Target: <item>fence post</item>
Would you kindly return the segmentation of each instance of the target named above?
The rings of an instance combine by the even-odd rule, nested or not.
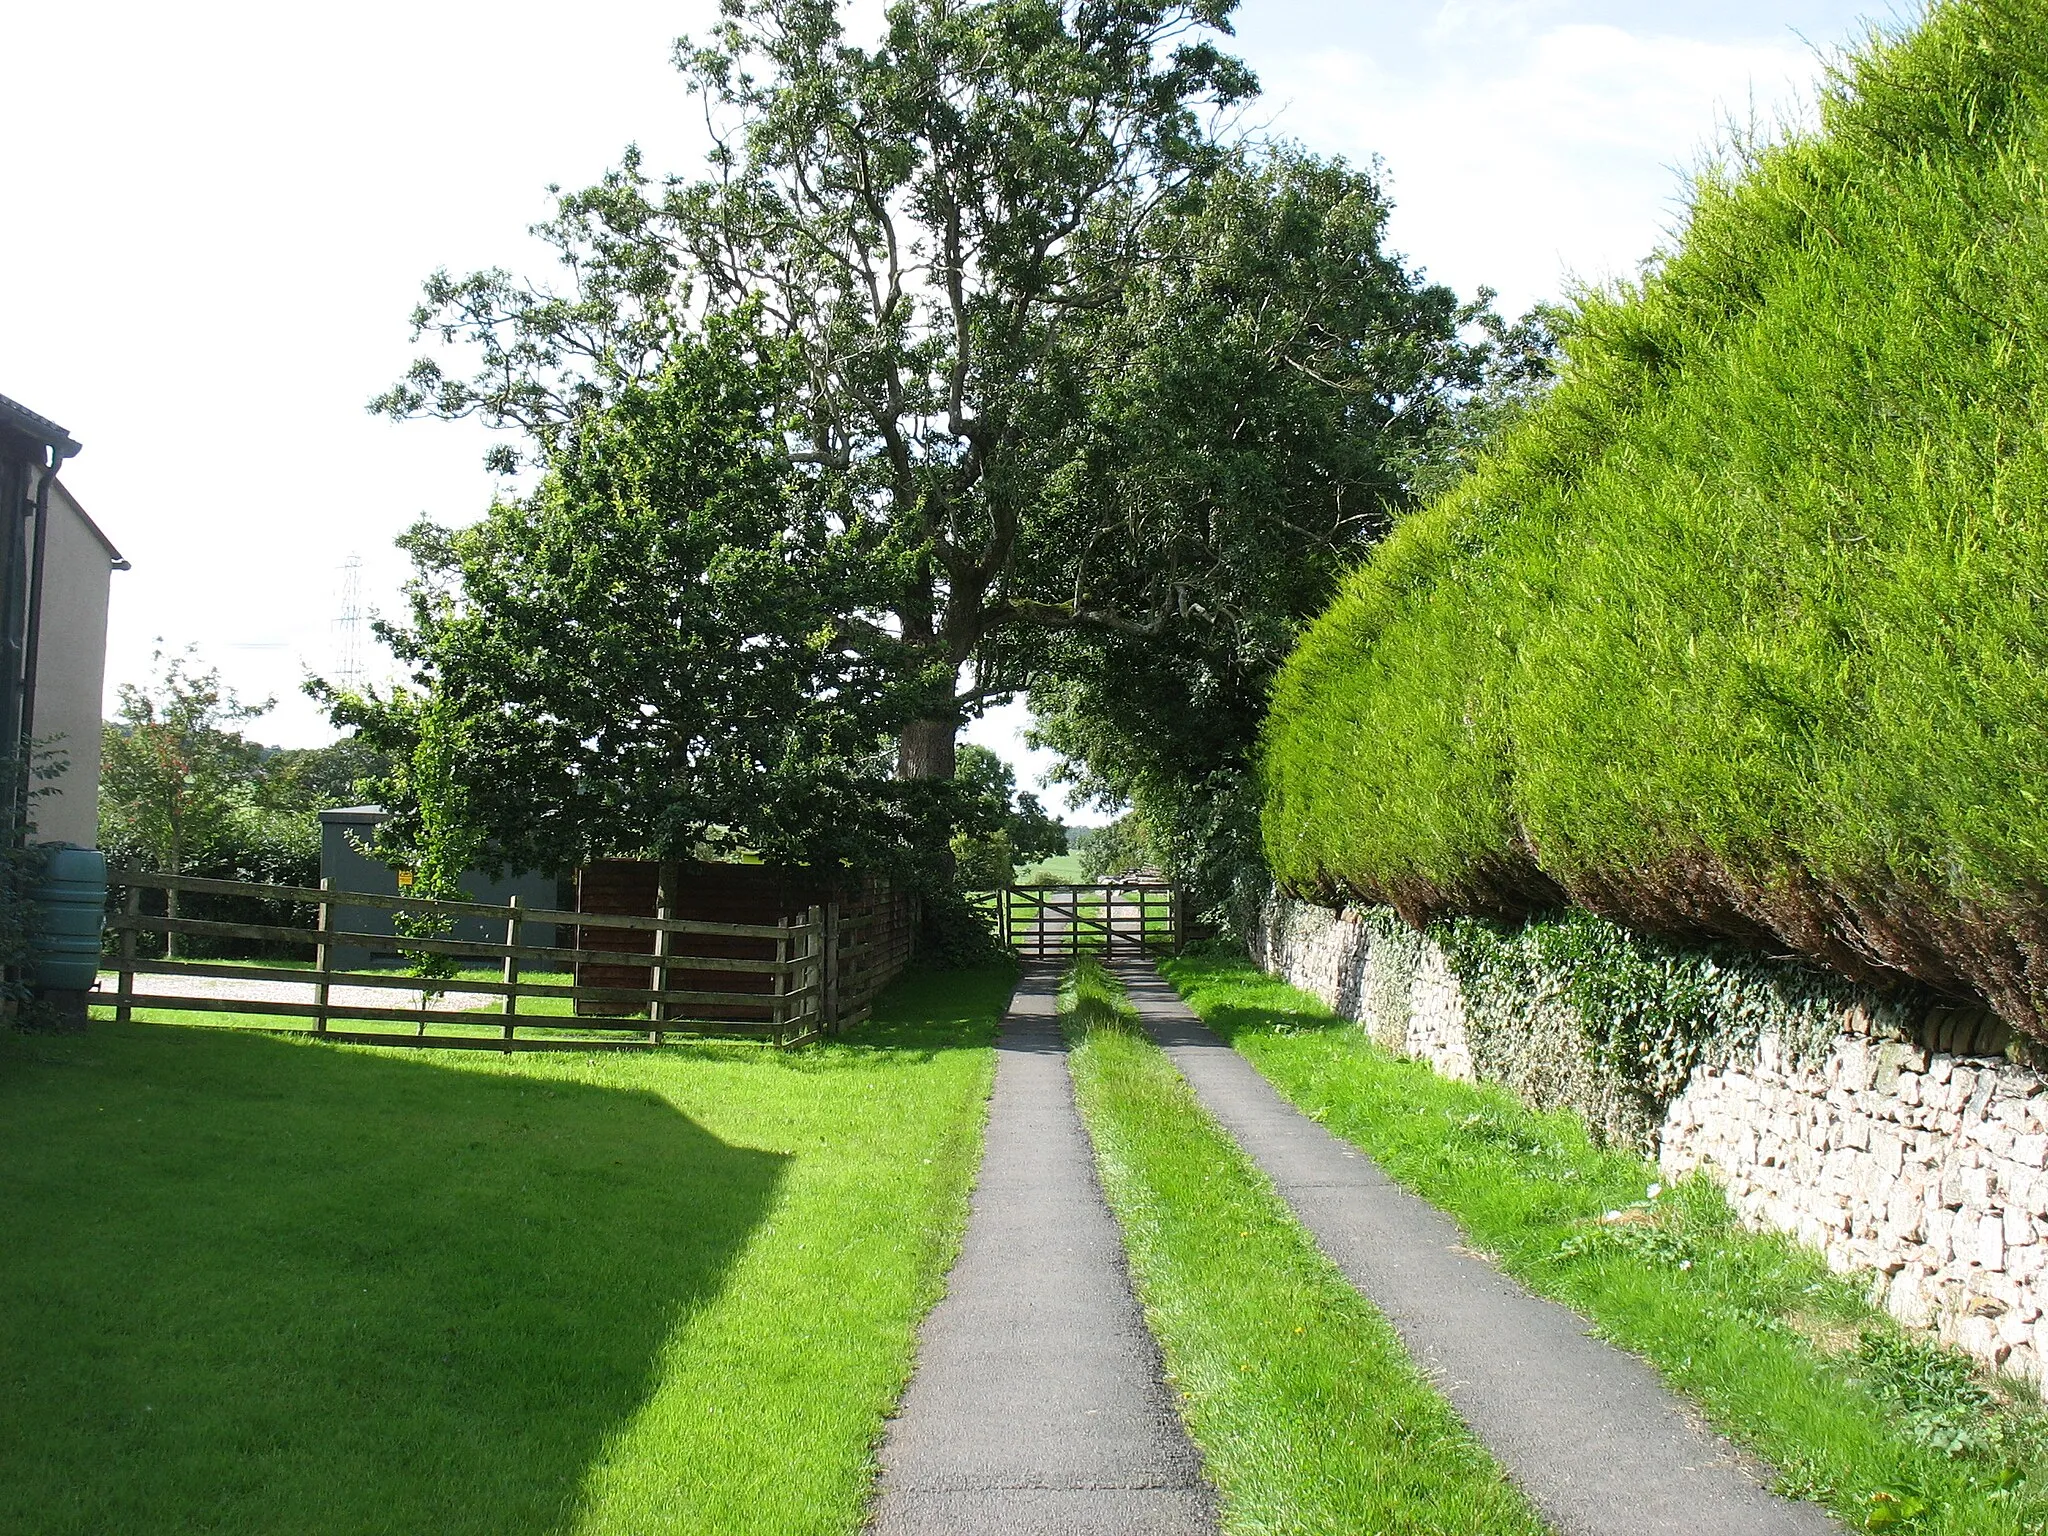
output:
[[[841,969],[839,950],[841,926],[840,904],[835,897],[824,909],[823,931],[821,935],[822,949],[821,1004],[824,1028],[836,1034],[841,1027],[840,993]]]
[[[139,885],[130,883],[124,903],[126,921],[120,945],[121,967],[118,984],[116,1018],[119,1023],[131,1022],[137,935],[136,924],[140,917],[142,890]]]
[[[673,921],[676,899],[677,865],[672,861],[663,861],[658,865],[656,917],[659,922]],[[658,994],[666,992],[669,986],[669,969],[666,963],[674,951],[674,934],[665,928],[657,930],[654,936],[655,962],[651,970],[652,990]],[[649,1042],[659,1044],[663,1036],[662,1025],[669,1017],[669,1008],[665,999],[658,995],[649,1002],[649,1018],[654,1027],[648,1033]]]
[[[521,899],[516,893],[508,897],[508,915],[505,930],[506,954],[503,961],[502,980],[507,989],[504,995],[503,1006],[504,1015],[503,1038],[508,1041],[514,1038],[518,1015],[518,1000],[517,983],[521,965],[513,951],[521,942],[523,919],[520,911]]]
[[[804,984],[811,994],[806,1010],[814,1021],[815,1033],[824,1033],[829,1023],[825,1010],[826,999],[824,965],[825,907],[815,904],[806,910],[805,922],[810,931],[804,945],[806,963],[803,970]]]
[[[314,1032],[319,1035],[328,1032],[330,989],[329,977],[332,955],[329,935],[332,931],[332,905],[324,899],[318,904],[315,952],[315,980],[314,999],[315,1007]],[[331,890],[331,878],[322,876],[319,885],[323,894]]]
[[[779,934],[776,943],[776,956],[777,966],[773,980],[772,1027],[775,1041],[778,1045],[784,1044],[784,1027],[787,1015],[787,1005],[785,1001],[790,953],[789,921],[786,915],[778,919]]]

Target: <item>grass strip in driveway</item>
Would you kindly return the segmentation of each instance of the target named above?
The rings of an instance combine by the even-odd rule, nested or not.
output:
[[[1124,1233],[1133,1279],[1181,1399],[1182,1414],[1222,1497],[1224,1529],[1233,1536],[1346,1531],[1536,1536],[1547,1529],[1412,1362],[1391,1328],[1320,1252],[1265,1179],[1200,1107],[1176,1070],[1136,1026],[1115,982],[1092,961],[1081,962],[1063,998],[1077,1096],[1094,1142],[1104,1191]]]
[[[841,1040],[792,1052],[716,1042],[641,1053],[496,1053],[353,1047],[234,1029],[96,1022],[83,1037],[0,1037],[0,1531],[56,1536],[104,1532],[434,1532],[438,1536],[848,1536],[859,1527],[882,1423],[908,1375],[916,1322],[938,1295],[963,1222],[992,1061],[989,1043],[1015,974],[1006,968],[899,980],[868,1025]]]
[[[1717,1427],[1779,1468],[1781,1491],[1821,1501],[1857,1529],[2005,1536],[2048,1531],[2048,1467],[2042,1413],[2023,1390],[1990,1391],[1950,1354],[1910,1341],[1848,1281],[1830,1275],[1820,1260],[1783,1238],[1743,1231],[1714,1187],[1702,1178],[1651,1197],[1655,1166],[1630,1153],[1594,1147],[1576,1116],[1531,1111],[1500,1088],[1451,1082],[1421,1063],[1397,1060],[1313,998],[1262,974],[1241,959],[1183,956],[1161,968],[1207,1025],[1250,1059],[1285,1098],[1366,1152],[1390,1175],[1450,1214],[1509,1274],[1586,1315],[1603,1335],[1648,1359],[1672,1385],[1701,1404]]]

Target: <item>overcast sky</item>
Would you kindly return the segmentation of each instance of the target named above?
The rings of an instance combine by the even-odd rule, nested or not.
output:
[[[491,496],[478,428],[372,419],[362,408],[411,358],[406,318],[430,269],[502,265],[544,275],[546,258],[523,231],[548,212],[546,185],[587,183],[637,141],[653,170],[691,169],[700,145],[667,54],[676,34],[707,28],[715,2],[360,0],[350,7],[69,0],[61,6],[10,6],[0,21],[0,52],[11,64],[0,120],[16,169],[0,263],[0,391],[63,423],[86,447],[63,478],[135,567],[115,577],[108,685],[145,676],[153,643],[195,644],[247,698],[278,697],[256,733],[284,745],[315,744],[333,734],[296,686],[305,672],[333,669],[344,560],[361,557],[365,606],[390,608],[405,571],[391,538],[423,512],[447,523],[475,518]],[[1827,53],[1911,8],[1845,1],[1245,0],[1237,46],[1264,80],[1263,120],[1321,153],[1382,158],[1395,203],[1392,242],[1429,275],[1467,294],[1487,284],[1508,311],[1635,269],[1672,224],[1689,167],[1729,121],[1780,122],[1810,104]],[[971,733],[1016,757],[1020,709],[986,719]]]

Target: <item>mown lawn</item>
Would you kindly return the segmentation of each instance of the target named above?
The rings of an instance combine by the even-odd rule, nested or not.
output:
[[[764,1533],[851,1532],[859,1527],[877,1436],[909,1370],[915,1323],[937,1295],[962,1225],[991,1068],[989,1040],[1014,978],[1007,970],[908,978],[886,995],[874,1022],[842,1042],[787,1053],[731,1043],[622,1054],[375,1050],[237,1029],[97,1022],[85,1037],[0,1036],[0,1531],[47,1532]]]
[[[1395,1059],[1314,999],[1233,958],[1180,957],[1162,968],[1196,1012],[1297,1106],[1373,1156],[1389,1174],[1455,1217],[1480,1247],[1523,1282],[1580,1310],[1605,1335],[1651,1361],[1668,1381],[1703,1405],[1714,1424],[1779,1468],[1781,1491],[1823,1502],[1855,1528],[1964,1536],[2048,1532],[2048,1435],[2038,1402],[2022,1389],[1991,1389],[1956,1356],[1915,1343],[1866,1303],[1858,1288],[1788,1241],[1741,1230],[1716,1188],[1700,1177],[1663,1191],[1654,1165],[1629,1153],[1596,1148],[1575,1116],[1533,1113],[1503,1090],[1451,1082],[1419,1063]]]
[[[1391,1327],[1319,1251],[1267,1180],[1204,1110],[1167,1058],[1139,1030],[1113,977],[1084,959],[1061,997],[1077,1094],[1094,1143],[1104,1191],[1123,1229],[1136,1286],[1208,1473],[1220,1491],[1227,1534],[1427,1532],[1447,1536],[1536,1536],[1548,1529],[1413,1363]]]

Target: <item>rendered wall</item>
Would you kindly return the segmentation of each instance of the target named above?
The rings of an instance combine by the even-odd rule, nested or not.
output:
[[[50,497],[49,545],[45,555],[32,733],[36,739],[51,742],[69,766],[54,783],[56,793],[38,799],[32,812],[38,841],[94,846],[98,839],[98,809],[105,654],[113,555],[59,480]]]

